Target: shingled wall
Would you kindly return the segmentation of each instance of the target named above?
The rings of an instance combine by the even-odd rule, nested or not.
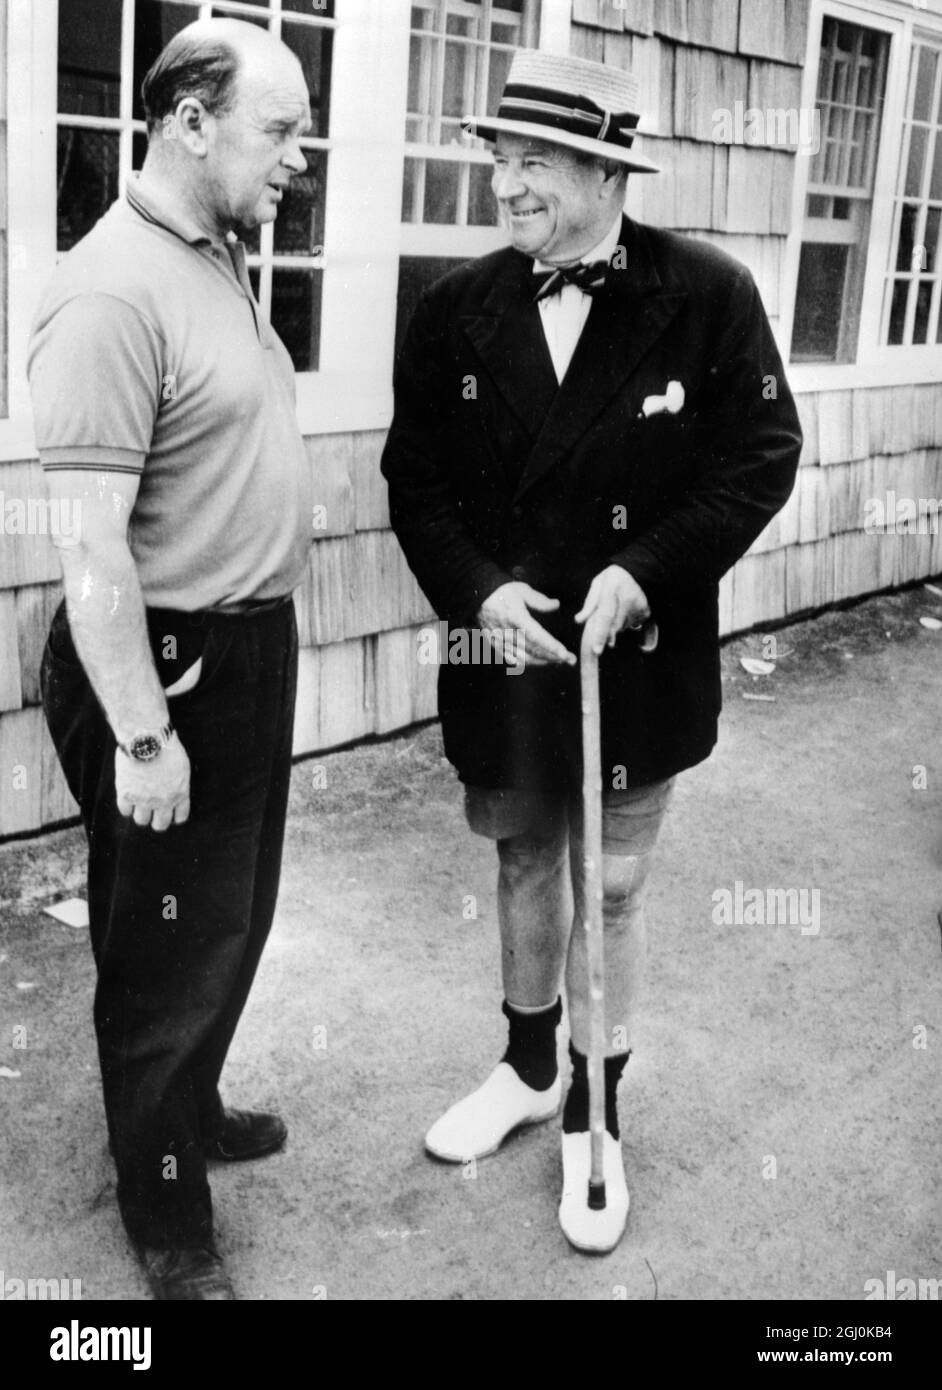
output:
[[[638,218],[712,240],[751,267],[773,322],[780,314],[785,240],[790,224],[795,155],[792,150],[717,145],[713,138],[713,111],[739,101],[764,108],[798,107],[806,42],[807,0],[629,0],[573,0],[572,52],[636,70],[643,80],[645,104],[669,139],[655,149],[666,173],[629,181],[629,211]],[[865,501],[891,490],[910,497],[942,496],[942,386],[922,386],[814,392],[797,397],[806,437],[796,489],[784,510],[721,585],[721,626],[726,634],[942,571],[942,537],[868,534],[863,531]],[[317,540],[297,602],[302,648],[295,750],[303,755],[434,717],[436,668],[417,664],[416,632],[431,617],[391,534],[379,465],[383,431],[310,438],[309,463],[331,527]],[[4,536],[0,545],[0,837],[33,830],[74,815],[38,706],[38,668],[46,630],[60,593],[58,561],[48,537]],[[43,496],[38,463],[0,464],[0,491],[9,496]]]

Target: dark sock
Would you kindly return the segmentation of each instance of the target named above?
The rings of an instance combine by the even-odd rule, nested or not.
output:
[[[525,1084],[539,1091],[547,1090],[556,1079],[558,1072],[556,1052],[556,1030],[562,1015],[561,998],[552,1005],[535,1013],[522,1013],[504,1001],[502,1010],[509,1022],[509,1036],[508,1045],[502,1060],[510,1064]]]
[[[571,1085],[565,1103],[562,1128],[564,1133],[579,1133],[589,1131],[589,1095],[586,1056],[576,1050],[570,1041],[569,1051],[573,1069]],[[624,1068],[631,1054],[630,1052],[604,1058],[605,1097],[605,1124],[607,1130],[616,1140],[620,1137],[617,1110],[617,1088]]]

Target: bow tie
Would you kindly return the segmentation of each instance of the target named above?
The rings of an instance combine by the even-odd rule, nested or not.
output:
[[[566,284],[574,285],[584,293],[590,296],[596,295],[603,287],[610,262],[603,260],[598,260],[587,264],[581,264],[571,267],[560,267],[550,271],[534,272],[533,282],[536,287],[534,302],[538,302],[560,293]]]

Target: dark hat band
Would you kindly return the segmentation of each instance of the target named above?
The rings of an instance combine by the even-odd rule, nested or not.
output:
[[[523,120],[574,135],[591,138],[626,149],[632,148],[633,136],[624,133],[624,127],[634,131],[641,119],[638,113],[611,113],[605,111],[589,98],[542,87],[508,84],[505,89],[497,115],[498,119]]]

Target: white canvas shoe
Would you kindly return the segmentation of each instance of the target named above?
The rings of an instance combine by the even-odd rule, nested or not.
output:
[[[606,1131],[603,1136],[603,1173],[605,1181],[606,1206],[597,1212],[588,1206],[588,1185],[591,1168],[591,1139],[589,1131],[562,1135],[563,1190],[559,1208],[560,1224],[566,1237],[575,1248],[588,1253],[605,1253],[615,1248],[624,1232],[629,1209],[629,1196],[625,1176],[620,1142]]]
[[[538,1091],[526,1085],[508,1063],[501,1061],[480,1088],[451,1107],[429,1130],[425,1139],[426,1149],[438,1158],[457,1163],[493,1154],[513,1130],[525,1125],[540,1123],[553,1117],[558,1111],[561,1098],[561,1082],[559,1075],[548,1090]]]

